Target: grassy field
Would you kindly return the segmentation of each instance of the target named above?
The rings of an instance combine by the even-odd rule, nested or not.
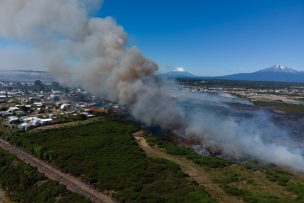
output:
[[[7,194],[10,200],[14,202],[18,202],[31,203],[35,202],[52,203],[54,202],[61,203],[73,202],[78,203],[89,203],[90,201],[82,197],[67,190],[65,186],[61,185],[57,182],[48,179],[43,175],[39,173],[36,169],[26,164],[4,150],[0,149],[0,180],[1,188],[7,191]]]
[[[188,159],[200,166],[209,171],[209,176],[213,178],[214,182],[218,183],[226,193],[240,197],[246,202],[266,202],[264,203],[273,202],[281,203],[286,202],[304,202],[304,175],[291,172],[281,169],[273,165],[264,165],[255,161],[249,161],[242,163],[233,162],[220,158],[199,156],[193,149],[178,146],[172,142],[165,139],[147,134],[146,137],[150,145],[159,148],[164,149],[167,153],[180,156],[184,156]]]
[[[282,111],[291,112],[304,112],[304,105],[288,104],[283,102],[277,101],[253,101],[254,105],[258,106],[259,107],[269,108]]]
[[[63,128],[42,130],[24,133],[17,132],[13,133],[6,132],[2,135],[12,143],[32,153],[38,157],[48,161],[56,165],[64,171],[81,178],[93,185],[100,190],[106,190],[112,193],[115,198],[122,202],[216,202],[205,190],[196,183],[192,181],[183,173],[179,167],[171,162],[161,159],[154,159],[146,157],[145,153],[140,149],[131,134],[137,130],[136,126],[109,119],[104,119],[106,120],[93,123],[89,123],[85,125],[73,126]]]

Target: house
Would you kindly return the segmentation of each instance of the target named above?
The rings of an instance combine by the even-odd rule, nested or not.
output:
[[[45,119],[40,119],[40,123],[41,125],[45,125],[52,124],[53,123],[53,119],[49,118]]]
[[[7,101],[7,96],[5,95],[0,95],[0,103],[6,103]]]
[[[34,102],[34,105],[37,107],[42,107],[43,106],[42,102]]]
[[[113,105],[113,109],[119,109],[120,108],[119,105]]]
[[[30,96],[29,101],[33,102],[37,102],[42,100],[41,99],[37,97],[31,97]]]
[[[86,118],[90,118],[94,117],[94,115],[87,112],[83,112],[80,114],[86,116]]]
[[[69,108],[70,104],[62,104],[60,107],[61,110],[67,110]]]
[[[42,119],[35,117],[26,117],[24,118],[23,119],[23,123],[19,125],[19,128],[26,130],[27,130],[37,127],[41,125],[46,125],[53,124],[53,119],[51,118]]]
[[[52,113],[48,114],[48,117],[53,119],[57,119],[58,118],[58,114],[56,113]]]
[[[7,117],[13,114],[6,111],[1,111],[0,113],[1,117]]]
[[[52,94],[50,95],[50,99],[51,99],[55,101],[59,101],[60,99],[60,95]]]
[[[36,110],[35,108],[35,113],[39,113],[37,114],[42,113],[45,111],[41,108],[37,108]]]
[[[12,115],[17,111],[20,109],[17,107],[10,107],[8,110],[4,111],[3,111],[0,113],[2,117],[7,117]]]
[[[31,129],[31,128],[30,124],[26,123],[21,123],[18,127],[24,130],[27,130]]]
[[[6,111],[12,115],[14,113],[16,113],[14,112],[19,110],[19,108],[17,107],[8,107],[10,108]]]
[[[20,121],[18,117],[14,116],[10,116],[8,119],[9,123],[11,124],[15,124],[19,122]]]
[[[23,122],[29,124],[29,126],[34,127],[41,125],[40,124],[40,120],[42,119],[35,117],[25,117],[24,119],[23,117]]]

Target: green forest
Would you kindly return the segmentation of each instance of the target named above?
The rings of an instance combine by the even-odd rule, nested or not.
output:
[[[60,203],[66,203],[70,202],[81,203],[86,203],[90,202],[90,201],[78,195],[67,190],[65,186],[61,185],[57,182],[50,180],[40,173],[34,168],[27,164],[26,164],[14,156],[5,151],[0,148],[0,180],[1,188],[5,190],[10,200],[14,202],[18,202],[31,203],[35,202],[44,203],[51,203],[55,202]]]
[[[22,148],[38,157],[58,166],[63,171],[81,178],[99,190],[104,191],[112,191],[113,196],[121,202],[216,202],[204,189],[195,182],[191,181],[186,174],[182,172],[178,165],[162,159],[154,159],[146,157],[145,153],[141,150],[132,136],[132,133],[139,129],[135,126],[111,119],[105,119],[104,121],[71,127],[32,132],[20,133],[12,133],[6,136],[10,142]]]

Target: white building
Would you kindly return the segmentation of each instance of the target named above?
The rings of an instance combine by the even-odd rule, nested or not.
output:
[[[37,107],[42,107],[44,105],[40,102],[34,102],[34,105]]]
[[[9,109],[7,111],[8,113],[13,114],[14,112],[19,110],[19,108],[17,107],[9,107]]]
[[[15,116],[10,116],[8,119],[8,120],[10,124],[14,124],[19,122],[19,118]]]
[[[45,119],[40,119],[40,123],[41,125],[45,125],[52,124],[53,123],[53,119],[49,118]]]
[[[70,104],[62,104],[60,107],[61,110],[67,110],[69,108]]]

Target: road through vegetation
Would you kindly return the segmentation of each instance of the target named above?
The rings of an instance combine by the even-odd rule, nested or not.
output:
[[[105,195],[94,190],[89,186],[83,183],[71,176],[67,174],[65,174],[59,171],[45,162],[38,159],[26,153],[18,148],[11,145],[7,142],[1,139],[0,140],[0,147],[8,151],[27,163],[28,163],[34,167],[35,167],[41,172],[51,179],[55,180],[61,183],[62,184],[67,186],[67,188],[73,192],[77,193],[88,198],[89,199],[94,202],[104,202],[106,203],[111,202],[115,202],[109,196]]]
[[[144,150],[147,155],[156,158],[160,158],[168,160],[173,162],[180,166],[182,170],[195,180],[198,183],[202,186],[206,188],[207,192],[213,197],[217,199],[219,202],[228,203],[232,203],[243,202],[243,201],[233,196],[231,196],[227,194],[216,184],[208,177],[208,173],[202,168],[197,166],[190,161],[185,159],[185,158],[172,155],[166,153],[166,152],[150,147],[143,136],[143,131],[139,131],[133,134],[133,135],[136,140],[141,148]]]

